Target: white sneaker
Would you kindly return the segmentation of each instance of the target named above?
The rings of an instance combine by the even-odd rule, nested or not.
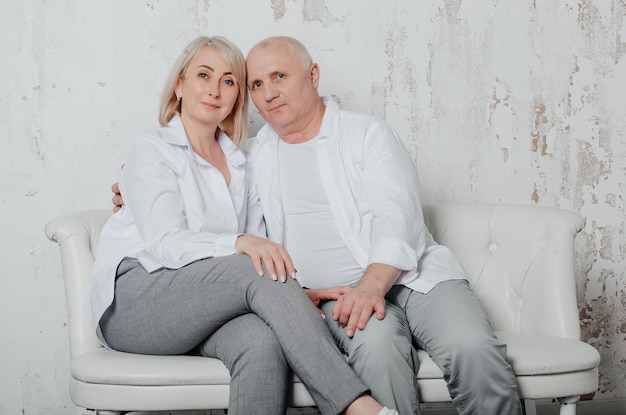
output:
[[[384,407],[382,408],[378,415],[399,415],[397,411],[395,410]]]

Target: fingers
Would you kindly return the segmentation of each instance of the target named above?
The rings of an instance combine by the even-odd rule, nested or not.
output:
[[[282,282],[286,281],[284,267],[281,269],[279,261],[274,259],[274,256],[268,252],[264,252],[261,256],[262,261],[268,274],[272,280],[277,281],[279,276],[278,273],[280,273],[280,278]]]
[[[346,301],[346,296],[340,296],[337,300],[333,308],[332,313],[333,320],[337,321],[340,325],[340,326],[344,327],[347,325],[348,319],[352,309],[352,303]]]
[[[114,204],[113,211],[114,213],[120,210],[123,204],[123,200],[120,193],[119,185],[118,181],[111,186],[111,190],[114,194],[113,199],[112,197],[113,206]]]
[[[297,271],[292,261],[290,256],[283,246],[282,245],[278,245],[280,254],[282,259],[282,263],[284,264],[284,268],[287,276],[291,278],[295,278],[296,276]]]
[[[112,200],[113,206],[114,204],[113,211],[114,212],[116,212],[120,210],[122,206],[121,197],[119,194],[117,194],[113,196]]]
[[[374,308],[375,313],[378,320],[382,320],[385,316],[386,303],[384,302],[380,303],[377,303]]]
[[[285,282],[288,277],[295,278],[296,270],[289,255],[282,245],[271,242],[265,239],[249,235],[242,235],[237,239],[236,248],[240,253],[249,255],[254,265],[255,269],[259,275],[263,275],[264,268],[271,280]]]
[[[348,337],[353,337],[355,333],[359,319],[363,310],[358,310],[358,309],[353,302],[346,299],[346,297],[343,297],[338,300],[333,309],[333,318],[339,322],[340,326],[345,327],[345,332]]]
[[[337,321],[340,325],[346,329],[346,336],[353,337],[357,329],[364,330],[373,313],[376,313],[376,317],[380,320],[384,317],[386,304],[384,300],[377,297],[360,296],[353,292],[349,295],[344,295],[339,298],[333,309],[333,319]]]
[[[253,263],[255,270],[259,276],[263,276],[264,273],[261,258],[257,256],[254,257],[252,256],[250,257]]]

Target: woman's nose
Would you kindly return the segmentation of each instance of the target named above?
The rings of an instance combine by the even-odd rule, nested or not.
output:
[[[219,97],[220,95],[220,83],[219,81],[217,82],[210,82],[208,86],[208,91],[207,91],[209,95],[215,97]]]

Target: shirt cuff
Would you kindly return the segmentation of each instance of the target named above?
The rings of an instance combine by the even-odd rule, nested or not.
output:
[[[396,238],[381,238],[373,245],[369,259],[368,264],[379,263],[389,265],[404,271],[411,271],[417,269],[418,258],[415,249],[405,242]]]

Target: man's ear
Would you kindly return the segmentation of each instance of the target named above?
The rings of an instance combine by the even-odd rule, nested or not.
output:
[[[318,64],[314,63],[312,63],[309,70],[309,75],[313,86],[316,90],[318,88],[320,77],[320,69]]]

